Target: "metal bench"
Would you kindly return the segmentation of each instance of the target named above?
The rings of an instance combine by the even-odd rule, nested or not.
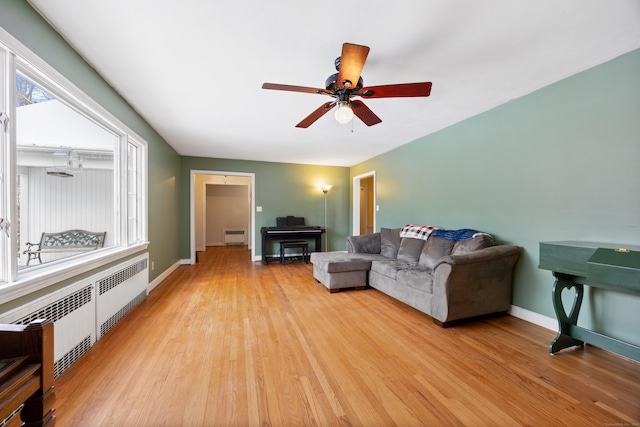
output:
[[[29,266],[30,261],[36,259],[42,264],[41,253],[56,253],[86,251],[102,248],[105,240],[106,232],[94,232],[82,230],[68,230],[61,232],[49,233],[43,232],[39,244],[27,242],[27,249],[22,253],[28,255],[27,264]]]

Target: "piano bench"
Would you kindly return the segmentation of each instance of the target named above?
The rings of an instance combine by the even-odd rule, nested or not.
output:
[[[309,251],[308,247],[309,245],[307,241],[280,241],[280,260],[283,265],[285,264],[285,249],[302,249],[303,260],[307,263],[309,262]]]

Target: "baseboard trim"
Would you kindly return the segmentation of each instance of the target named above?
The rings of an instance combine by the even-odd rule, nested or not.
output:
[[[148,284],[147,289],[147,293],[149,293],[165,279],[183,263],[182,261],[178,261],[171,266],[157,277],[153,281]]]
[[[556,319],[516,306],[512,305],[509,310],[509,314],[513,316],[545,328],[556,331],[558,330],[558,323]]]

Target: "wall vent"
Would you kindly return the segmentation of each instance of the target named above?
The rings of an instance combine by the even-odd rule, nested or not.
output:
[[[60,319],[68,315],[79,308],[92,301],[93,290],[93,286],[89,285],[84,288],[46,306],[14,322],[15,324],[26,325],[38,319],[47,319],[56,322]]]
[[[0,314],[0,323],[27,324],[37,319],[48,319],[54,322],[54,377],[58,376],[83,354],[102,336],[146,297],[148,282],[148,254],[145,253],[86,278],[66,286],[9,311]]]
[[[226,245],[240,245],[245,244],[246,229],[223,229],[224,243]]]
[[[37,319],[47,319],[54,322],[54,375],[59,375],[72,362],[71,357],[77,358],[90,348],[96,338],[95,307],[95,288],[92,281],[85,279],[67,286],[19,307],[0,316],[0,323],[10,323],[26,325]]]
[[[96,305],[96,312],[97,340],[103,336],[121,319],[143,300],[147,296],[148,276],[148,253],[127,261],[125,265],[116,266],[101,273],[96,283],[97,292]]]
[[[54,378],[56,378],[70,366],[74,362],[87,351],[89,350],[92,344],[91,341],[91,337],[90,335],[86,337],[77,345],[68,352],[61,358],[54,363]]]
[[[125,268],[98,281],[99,295],[101,295],[113,288],[125,282],[132,277],[141,272],[147,269],[148,258],[146,258]]]
[[[100,327],[100,337],[104,336],[109,330],[142,301],[146,298],[147,294],[145,291],[132,300],[119,310],[112,316],[103,323]]]

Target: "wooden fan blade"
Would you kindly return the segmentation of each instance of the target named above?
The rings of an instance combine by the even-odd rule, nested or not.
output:
[[[400,97],[425,97],[430,95],[432,84],[431,82],[423,82],[419,83],[414,83],[398,84],[375,86],[365,87],[360,90],[359,95],[365,98],[377,98]]]
[[[338,80],[338,84],[341,88],[345,87],[345,82],[350,82],[350,87],[355,87],[358,83],[364,65],[370,49],[369,47],[347,43],[344,42],[340,59],[340,64]]]
[[[327,102],[321,106],[295,126],[301,128],[307,128],[330,110],[335,107],[336,103],[334,102]]]
[[[371,126],[383,122],[380,118],[361,101],[355,100],[350,103],[352,107],[354,114],[368,126]]]
[[[323,94],[332,95],[332,92],[325,89],[307,87],[299,86],[278,84],[268,83],[264,83],[262,87],[264,89],[277,90],[298,92],[318,94]]]

